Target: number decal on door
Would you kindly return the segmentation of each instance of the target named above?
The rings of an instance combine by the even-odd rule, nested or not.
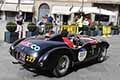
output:
[[[78,55],[78,59],[80,62],[84,60],[86,58],[87,54],[87,53],[86,49],[83,48],[79,50]]]

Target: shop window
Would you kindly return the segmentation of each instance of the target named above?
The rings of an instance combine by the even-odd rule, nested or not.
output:
[[[64,25],[68,25],[68,21],[69,17],[68,15],[63,15],[63,23]]]
[[[96,14],[95,17],[95,21],[103,21],[108,22],[109,20],[109,16],[107,15]]]

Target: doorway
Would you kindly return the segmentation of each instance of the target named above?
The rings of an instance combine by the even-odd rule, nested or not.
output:
[[[50,10],[49,5],[45,3],[44,3],[40,5],[39,10],[39,17],[38,15],[39,20],[43,19],[41,18],[44,17],[49,14]]]

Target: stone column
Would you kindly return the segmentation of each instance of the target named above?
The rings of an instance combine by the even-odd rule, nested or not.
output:
[[[3,10],[2,19],[2,20],[6,20],[5,10],[4,12]]]

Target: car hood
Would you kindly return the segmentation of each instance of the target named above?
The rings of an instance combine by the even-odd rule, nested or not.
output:
[[[16,47],[16,49],[17,51],[29,54],[38,53],[41,51],[41,52],[45,51],[44,52],[49,50],[55,47],[65,46],[65,43],[63,42],[53,41],[41,40],[37,38],[28,38],[24,40],[19,43]]]

